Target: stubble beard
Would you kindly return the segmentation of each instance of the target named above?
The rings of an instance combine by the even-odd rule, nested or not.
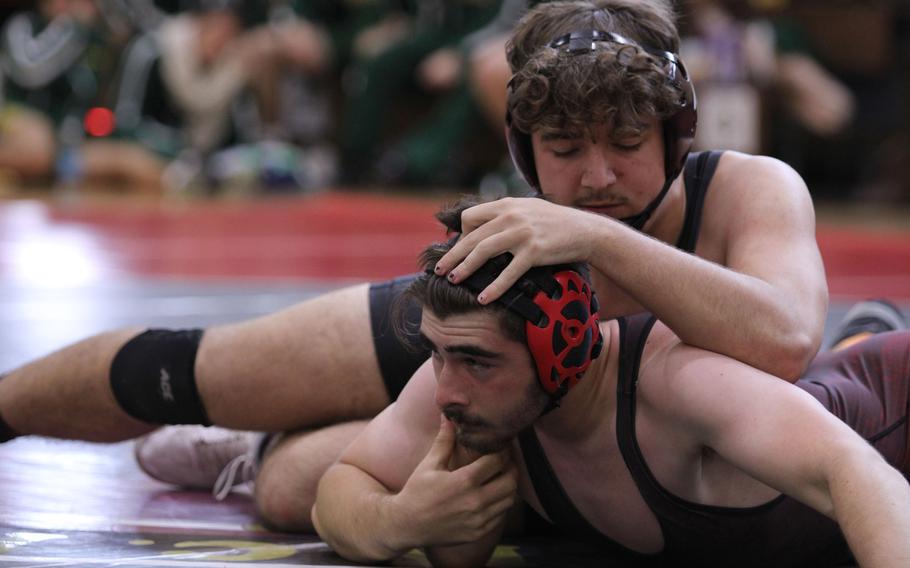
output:
[[[534,423],[543,413],[549,403],[549,396],[542,389],[535,379],[525,391],[521,402],[512,411],[505,415],[498,426],[476,415],[468,415],[459,408],[449,408],[442,410],[447,418],[452,421],[456,429],[456,442],[466,449],[482,454],[493,454],[505,450],[518,435],[522,431]]]

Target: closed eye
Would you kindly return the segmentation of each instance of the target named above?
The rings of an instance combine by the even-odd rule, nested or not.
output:
[[[557,148],[552,149],[552,153],[557,157],[563,158],[572,156],[578,152],[578,148],[574,147],[566,149],[555,149]]]
[[[628,143],[614,142],[613,146],[621,151],[626,152],[631,152],[636,151],[642,147],[644,141],[637,141],[639,142]]]

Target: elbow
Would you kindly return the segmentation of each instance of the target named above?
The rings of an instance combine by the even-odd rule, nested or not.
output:
[[[323,520],[319,513],[319,503],[318,499],[311,509],[310,514],[311,523],[315,532],[331,549],[344,558],[351,560],[344,552],[345,547],[343,543],[336,539],[334,533],[330,529],[330,524]]]
[[[313,506],[310,513],[312,526],[317,535],[331,548],[340,555],[343,555],[339,550],[340,545],[334,537],[333,533],[327,529],[326,523],[320,518],[319,511],[319,502],[317,501]]]
[[[780,363],[781,367],[781,377],[789,382],[794,383],[803,376],[809,364],[816,354],[819,345],[804,334],[802,337],[795,340],[786,347]]]
[[[366,549],[362,544],[350,541],[337,531],[332,530],[330,523],[319,516],[318,501],[311,511],[311,521],[317,534],[334,552],[346,560],[361,563],[380,563],[392,560],[394,557],[380,554]]]
[[[820,343],[804,330],[800,330],[787,334],[781,333],[764,360],[768,362],[768,372],[791,383],[795,383],[804,373],[809,364],[815,356]]]
[[[344,535],[341,531],[334,530],[331,518],[319,514],[319,501],[318,498],[310,511],[310,520],[313,524],[313,528],[319,536],[335,553],[343,558],[352,562],[380,562],[387,559],[383,558],[375,558],[370,555],[365,553],[360,547],[354,546],[354,543],[345,540]]]

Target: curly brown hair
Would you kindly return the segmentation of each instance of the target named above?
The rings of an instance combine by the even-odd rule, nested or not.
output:
[[[603,42],[602,48],[578,54],[548,46],[557,38],[573,32],[601,31],[615,33],[653,50],[679,52],[679,39],[673,10],[667,0],[585,0],[565,2],[549,2],[538,5],[519,22],[507,45],[507,58],[514,74],[510,84],[508,107],[514,126],[526,134],[538,130],[567,132],[581,136],[590,124],[611,124],[613,139],[632,137],[641,133],[650,119],[664,120],[675,112],[681,95],[679,89],[667,79],[667,61],[638,48]]]

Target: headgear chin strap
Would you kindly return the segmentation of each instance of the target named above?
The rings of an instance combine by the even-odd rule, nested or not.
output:
[[[551,397],[550,409],[555,408],[569,389],[578,383],[593,360],[599,356],[604,341],[600,333],[597,299],[591,286],[574,265],[560,265],[551,267],[536,267],[531,269],[497,301],[526,320],[526,331],[528,347],[536,366],[539,384]],[[476,294],[495,280],[505,263],[496,260],[509,260],[512,256],[507,253],[485,264],[461,284]]]
[[[632,228],[640,231],[667,194],[675,178],[666,178],[663,186],[659,194],[639,213],[633,216],[621,218],[619,220]]]
[[[572,32],[556,38],[548,44],[549,48],[558,49],[572,56],[596,51],[608,44],[634,47],[666,62],[667,80],[680,94],[676,111],[662,122],[664,153],[665,182],[659,194],[639,213],[619,220],[636,229],[641,229],[667,194],[672,183],[682,170],[694,140],[697,122],[697,101],[691,79],[683,63],[677,54],[641,45],[618,34],[596,30]],[[506,119],[507,141],[512,160],[529,185],[537,191],[541,190],[534,160],[531,136],[514,126],[510,112],[507,108]],[[508,91],[512,93],[515,76],[508,83]]]

